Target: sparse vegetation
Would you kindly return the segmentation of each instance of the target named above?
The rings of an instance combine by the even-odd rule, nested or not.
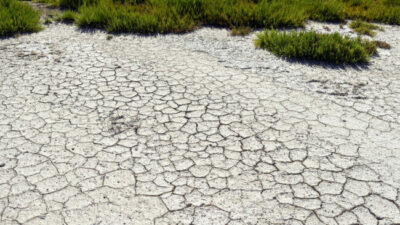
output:
[[[233,36],[243,36],[247,35],[251,32],[251,28],[249,27],[234,27],[233,29],[232,27],[231,34]]]
[[[320,61],[332,62],[337,64],[342,63],[352,64],[357,63],[367,62],[371,56],[376,52],[376,45],[373,43],[359,38],[351,38],[346,36],[342,36],[338,33],[330,34],[319,34],[313,31],[304,32],[279,32],[275,30],[267,30],[262,33],[258,34],[255,43],[256,46],[267,50],[280,57],[315,60]]]
[[[383,30],[379,26],[365,22],[364,22],[360,20],[356,20],[352,22],[351,22],[349,26],[351,28],[356,32],[359,34],[366,35],[373,37],[377,34],[373,31],[378,29]]]
[[[0,36],[11,36],[20,33],[35,32],[41,30],[40,21],[40,13],[36,11],[31,7],[25,3],[20,2],[17,0],[0,0]]]

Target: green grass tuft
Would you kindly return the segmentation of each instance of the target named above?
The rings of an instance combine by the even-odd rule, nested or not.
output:
[[[56,18],[56,21],[67,23],[74,23],[74,21],[75,21],[77,17],[77,13],[73,11],[69,10],[66,11],[60,16]]]
[[[36,32],[41,30],[40,21],[40,13],[25,3],[20,2],[16,0],[0,0],[0,36],[10,36],[19,33]]]
[[[372,30],[376,30],[378,29],[382,30],[379,26],[365,22],[358,20],[354,20],[356,21],[352,21],[349,26],[351,28],[356,32],[359,34],[367,35],[373,37],[377,34]]]
[[[366,40],[362,40],[360,37],[353,39],[346,36],[342,37],[339,33],[329,34],[320,34],[313,31],[308,32],[302,31],[304,32],[280,32],[273,30],[267,30],[262,33],[258,34],[255,43],[256,46],[267,50],[280,57],[290,58],[305,59],[330,62],[338,64],[341,63],[352,64],[357,63],[368,62],[370,56],[374,54],[376,50],[376,45]]]

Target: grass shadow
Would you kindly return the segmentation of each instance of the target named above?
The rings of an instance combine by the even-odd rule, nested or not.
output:
[[[197,27],[194,29],[189,31],[176,33],[172,32],[168,33],[149,33],[129,32],[108,32],[101,28],[87,27],[80,27],[76,26],[76,27],[79,32],[93,34],[97,32],[100,32],[117,37],[121,36],[124,37],[133,35],[139,37],[146,37],[165,36],[172,35],[176,36],[180,36],[188,34],[201,28],[208,27],[212,27],[210,26],[201,26]],[[73,23],[72,23],[58,22],[68,25],[77,25]],[[217,28],[224,29],[220,27],[215,27],[213,28]]]
[[[43,30],[44,28],[41,29],[36,31],[27,32],[19,33],[15,33],[10,35],[0,36],[0,40],[5,40],[18,38],[29,35],[37,33],[39,31]]]
[[[371,62],[365,62],[353,64],[339,64],[328,62],[314,60],[306,59],[283,58],[282,58],[280,58],[287,62],[292,63],[299,64],[310,67],[320,67],[325,69],[342,70],[353,69],[359,71],[363,70],[367,70],[371,66]],[[375,54],[371,59],[376,58]]]

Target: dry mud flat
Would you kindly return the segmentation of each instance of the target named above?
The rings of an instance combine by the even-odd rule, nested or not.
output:
[[[379,50],[379,57],[374,57],[369,66],[353,67],[336,67],[322,64],[291,62],[276,58],[266,51],[254,49],[252,42],[254,35],[246,37],[230,37],[227,30],[204,28],[189,34],[148,37],[129,35],[116,36],[109,41],[103,32],[82,32],[71,26],[54,24],[39,33],[0,41],[0,224],[52,224],[87,225],[123,224],[148,225],[191,224],[195,225],[284,224],[400,224],[400,45],[400,27],[385,26],[385,32],[379,32],[376,38],[392,45],[390,50]],[[338,25],[309,23],[307,28],[326,32],[323,25],[346,34],[350,29],[339,29]]]

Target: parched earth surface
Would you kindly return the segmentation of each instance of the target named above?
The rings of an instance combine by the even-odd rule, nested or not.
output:
[[[227,30],[204,28],[190,34],[146,37],[133,35],[114,36],[111,40],[106,33],[81,31],[72,26],[53,24],[40,33],[0,41],[0,224],[130,225],[184,225],[355,224],[400,224],[400,79],[400,27],[386,26],[375,38],[392,44],[390,51],[381,49],[368,66],[335,66],[323,64],[285,61],[253,46],[254,33],[247,37],[231,37]],[[309,23],[307,28],[327,32],[339,31],[353,35],[349,29],[330,24]]]

